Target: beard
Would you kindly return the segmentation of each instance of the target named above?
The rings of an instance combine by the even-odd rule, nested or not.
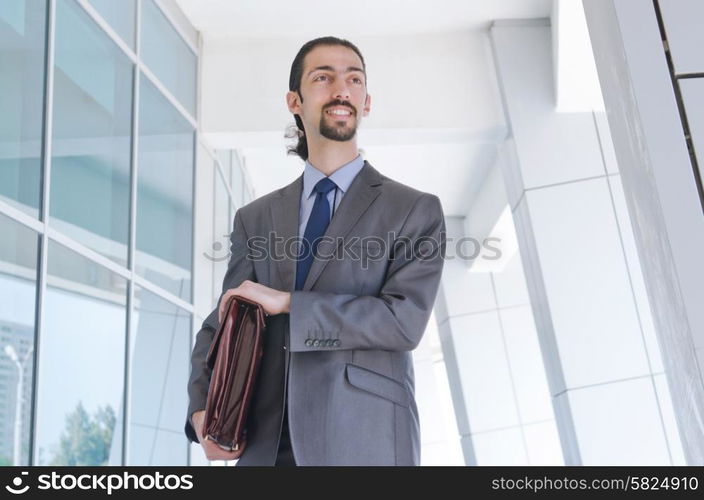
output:
[[[357,123],[355,119],[356,115],[351,116],[348,120],[340,120],[336,121],[335,117],[323,112],[319,125],[320,133],[325,138],[336,141],[343,142],[351,140],[356,134]]]

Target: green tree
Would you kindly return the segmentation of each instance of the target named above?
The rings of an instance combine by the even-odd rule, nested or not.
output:
[[[107,465],[116,419],[114,409],[109,405],[99,407],[92,417],[88,414],[80,401],[74,411],[66,416],[65,427],[59,442],[58,450],[50,465],[62,466],[99,465]]]

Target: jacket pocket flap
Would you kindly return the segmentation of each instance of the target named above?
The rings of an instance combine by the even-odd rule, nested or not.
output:
[[[403,385],[387,376],[357,365],[346,363],[346,372],[347,380],[354,386],[401,405],[408,407],[410,403],[410,395]]]

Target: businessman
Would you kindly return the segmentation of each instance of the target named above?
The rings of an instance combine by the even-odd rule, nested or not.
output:
[[[192,352],[188,391],[190,400],[185,430],[189,440],[201,443],[208,459],[238,459],[237,465],[420,465],[419,417],[415,399],[412,354],[424,332],[437,294],[445,255],[445,221],[438,196],[420,191],[384,176],[359,154],[356,131],[371,105],[364,60],[358,48],[347,40],[327,36],[304,44],[292,62],[286,103],[296,122],[297,144],[289,150],[305,161],[304,171],[293,183],[246,204],[235,213],[231,238],[231,256],[217,308],[205,319]],[[260,303],[267,314],[263,356],[248,420],[245,447],[235,452],[224,451],[201,434],[210,375],[204,360],[229,298],[234,294]],[[435,166],[427,166],[431,176]]]

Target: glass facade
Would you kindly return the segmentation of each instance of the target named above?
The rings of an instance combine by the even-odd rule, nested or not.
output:
[[[40,204],[42,137],[44,111],[43,102],[45,79],[45,53],[47,5],[47,0],[5,0],[0,3],[0,109],[0,186],[0,199],[35,217],[38,216]]]
[[[178,113],[173,107],[146,78],[142,78],[140,87],[139,162],[137,208],[137,250],[136,261],[138,273],[184,300],[191,299],[193,187],[193,173],[195,132],[191,124]]]
[[[182,430],[186,411],[190,350],[200,317],[208,314],[220,291],[207,287],[193,300],[194,262],[203,282],[221,283],[226,268],[229,233],[235,211],[247,196],[242,176],[229,151],[215,154],[196,133],[197,54],[170,21],[169,13],[153,0],[85,0],[1,0],[0,5],[0,297],[0,465],[186,465],[193,452]],[[217,215],[195,225],[196,194]],[[217,266],[212,256],[194,255],[196,233],[201,247],[222,245]],[[197,167],[217,179],[195,189]],[[196,145],[207,154],[196,157]]]
[[[56,5],[56,31],[54,77],[54,92],[50,211],[51,223],[69,236],[120,264],[126,265],[129,226],[130,172],[133,84],[134,64],[73,0],[59,0]]]
[[[135,294],[133,319],[135,326],[135,333],[130,342],[131,387],[130,392],[130,440],[128,465],[182,465],[187,461],[188,442],[184,439],[183,426],[188,404],[186,391],[188,372],[182,368],[188,365],[190,357],[191,314],[153,293],[137,287]]]
[[[0,357],[0,465],[27,465],[29,458],[30,417],[33,379],[37,270],[37,262],[39,238],[36,232],[0,214],[0,262]]]
[[[124,406],[123,402],[124,386],[127,280],[59,244],[49,240],[47,288],[43,303],[44,321],[41,336],[37,391],[38,396],[37,417],[36,454],[35,465],[120,465]]]
[[[135,19],[137,7],[137,0],[90,0],[90,3],[107,22],[110,26],[131,49],[135,49]]]
[[[189,113],[195,116],[196,108],[197,56],[169,21],[153,0],[142,0],[141,48],[143,60],[160,81],[168,88]]]

